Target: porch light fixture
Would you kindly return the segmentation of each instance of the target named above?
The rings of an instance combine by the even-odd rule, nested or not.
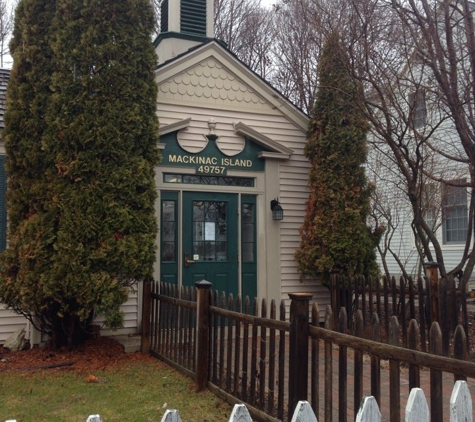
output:
[[[277,198],[275,199],[271,200],[270,205],[272,213],[272,217],[274,221],[278,221],[283,220],[284,212]]]

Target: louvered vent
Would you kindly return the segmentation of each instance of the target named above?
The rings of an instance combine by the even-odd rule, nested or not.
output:
[[[181,33],[187,33],[202,36],[206,36],[206,6],[207,0],[181,0]]]
[[[160,31],[163,32],[168,32],[169,30],[168,19],[169,21],[169,0],[162,0],[161,4],[160,13],[160,21],[161,27]]]

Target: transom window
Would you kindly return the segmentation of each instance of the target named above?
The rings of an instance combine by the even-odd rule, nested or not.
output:
[[[196,175],[184,174],[174,174],[168,173],[163,176],[165,183],[190,184],[213,185],[229,186],[252,187],[255,185],[254,178],[235,177],[215,176]]]

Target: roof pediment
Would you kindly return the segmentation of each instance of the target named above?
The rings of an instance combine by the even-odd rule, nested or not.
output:
[[[262,151],[259,155],[259,157],[264,158],[277,158],[288,159],[293,154],[292,150],[283,146],[277,142],[273,140],[267,136],[248,126],[241,122],[234,124],[235,133],[250,139],[265,149],[267,151]]]
[[[272,105],[268,104],[258,93],[245,83],[241,79],[226,68],[214,57],[209,57],[193,65],[159,83],[159,96],[164,99],[184,101],[188,103],[209,104],[215,104],[221,107],[225,107],[242,108],[247,110],[254,108],[260,111],[264,108],[272,111]]]
[[[156,79],[159,89],[159,100],[192,103],[213,108],[220,108],[227,107],[244,110],[251,112],[255,110],[262,114],[280,114],[303,131],[307,131],[308,118],[305,114],[269,84],[246,66],[217,41],[214,40],[193,48],[173,59],[159,66],[156,71]]]
[[[225,148],[226,140],[223,144],[221,137],[214,134],[214,122],[211,122],[213,127],[209,134],[214,136],[218,147],[225,155],[232,156],[242,153],[246,147],[246,140],[256,145],[260,150],[258,153],[258,158],[269,158],[283,160],[289,159],[294,151],[284,146],[253,128],[241,122],[233,123],[234,136],[242,138],[243,142],[240,150],[229,153]],[[184,140],[180,139],[180,133],[186,132],[195,123],[191,117],[174,123],[163,126],[160,131],[161,136],[163,136],[176,132],[176,138],[181,148],[186,151],[192,153],[199,153],[205,149],[209,139],[204,132],[202,137],[194,138],[188,143]],[[165,144],[160,144],[161,149],[165,149]],[[234,140],[233,145],[239,144]]]

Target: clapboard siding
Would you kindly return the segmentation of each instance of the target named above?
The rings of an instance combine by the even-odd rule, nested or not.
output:
[[[121,306],[121,309],[124,313],[124,325],[121,329],[114,331],[106,329],[101,329],[101,334],[104,335],[129,334],[138,332],[140,327],[139,320],[139,296],[136,289],[131,291],[128,301]],[[26,330],[26,338],[29,339],[29,325],[27,320],[22,316],[17,314],[12,311],[7,309],[0,303],[0,344],[3,344],[10,335],[18,329],[24,327]],[[102,325],[104,318],[99,316],[94,323]],[[42,335],[42,341],[47,341],[46,337]]]
[[[407,208],[406,210],[400,210],[400,224],[395,233],[391,242],[391,247],[393,251],[397,253],[407,272],[412,275],[417,275],[420,268],[420,260],[415,246],[413,233],[410,226],[410,222],[412,218],[411,214]],[[452,268],[457,265],[463,252],[463,245],[443,245],[441,237],[441,228],[437,233],[444,256],[444,261],[447,268]],[[401,270],[399,266],[389,253],[386,255],[386,261],[390,273],[396,276],[401,274]],[[381,256],[378,256],[380,267],[382,268]],[[404,204],[404,199],[401,199],[401,203]]]
[[[28,325],[28,321],[22,316],[17,314],[12,311],[5,308],[4,305],[0,304],[0,344],[3,344],[8,337],[14,332],[18,329],[23,327],[26,329]]]
[[[212,118],[216,123],[216,132],[221,138],[216,141],[222,151],[240,152],[244,146],[241,138],[235,134],[233,124],[241,122],[283,146],[293,151],[291,157],[278,163],[279,184],[277,196],[284,210],[284,220],[279,223],[280,241],[280,254],[281,298],[288,302],[288,294],[302,291],[311,292],[322,299],[322,307],[329,302],[327,290],[314,282],[301,283],[294,258],[295,251],[300,243],[299,229],[302,225],[309,193],[308,188],[308,175],[309,163],[303,152],[306,141],[308,119],[254,75],[220,49],[208,46],[203,48],[203,52],[192,52],[187,59],[182,58],[169,65],[165,65],[157,71],[157,80],[159,87],[157,111],[162,129],[168,125],[191,118],[190,127],[178,136],[179,143],[191,152],[203,149],[205,142],[203,135],[208,133],[208,121]],[[210,91],[219,87],[219,98],[209,98]],[[225,149],[219,144],[220,140],[229,144]],[[239,91],[246,94],[247,98],[236,95]],[[209,80],[217,77],[220,82]],[[209,101],[205,101],[205,89]]]
[[[224,129],[224,135],[233,135],[233,129],[232,124],[241,121],[277,141],[285,142],[285,146],[292,148],[299,147],[303,151],[301,143],[302,139],[302,134],[296,127],[286,120],[283,115],[279,120],[276,115],[271,121],[269,114],[263,113],[251,113],[245,108],[232,112],[220,108],[208,110],[204,114],[202,109],[196,109],[191,103],[178,104],[174,105],[163,103],[159,97],[158,106],[158,113],[161,127],[178,122],[184,119],[191,117],[196,126],[201,127],[204,133],[208,133],[208,122],[211,117],[217,122],[216,130],[221,136]],[[272,125],[279,130],[273,132],[268,128]],[[198,134],[202,137],[203,132]],[[307,160],[301,157],[305,162]]]
[[[136,286],[129,290],[129,297],[127,301],[121,307],[121,311],[124,312],[124,320],[123,327],[117,330],[112,330],[104,328],[101,329],[101,334],[104,335],[129,334],[133,334],[138,333],[140,328],[139,311],[139,296],[138,291]],[[103,325],[104,321],[104,317],[98,316],[95,323]]]

